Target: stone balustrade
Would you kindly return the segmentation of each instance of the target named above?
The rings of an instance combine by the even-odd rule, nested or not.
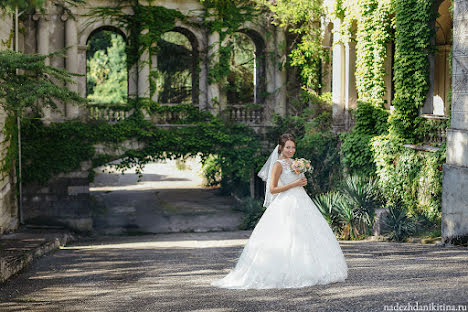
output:
[[[447,128],[445,127],[446,123],[449,118],[448,116],[441,115],[423,114],[422,117],[430,121],[434,126],[432,130],[425,132],[423,138],[425,143],[432,144],[436,144],[440,145],[442,143],[446,141],[447,133]]]
[[[264,119],[263,113],[264,113],[263,107],[249,107],[249,105],[241,104],[237,104],[233,105],[229,105],[225,112],[226,117],[233,121],[243,123],[250,125],[259,125],[263,123]]]
[[[133,113],[133,110],[129,110],[125,108],[109,107],[104,106],[106,105],[90,105],[88,112],[88,118],[91,120],[104,120],[110,122],[117,122],[127,118]]]

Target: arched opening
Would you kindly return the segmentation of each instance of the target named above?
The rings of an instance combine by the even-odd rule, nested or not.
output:
[[[126,47],[126,43],[125,36],[118,29],[111,27],[102,27],[92,32],[88,38],[87,43],[86,68],[86,94],[87,98],[91,103],[98,104],[123,104],[127,103],[128,93],[128,77]]]
[[[263,40],[259,34],[252,30],[244,29],[231,35],[227,40],[226,45],[232,47],[230,61],[230,72],[227,78],[228,82],[226,91],[227,101],[230,104],[263,104],[265,97],[265,50],[265,45]]]
[[[198,78],[198,45],[195,36],[187,30],[182,28],[176,28],[171,31],[164,33],[158,43],[157,64],[157,88],[158,101],[163,104],[184,104],[191,103],[197,106],[199,93]]]
[[[450,0],[445,0],[438,6],[438,17],[436,20],[436,36],[435,40],[436,46],[436,51],[434,57],[434,87],[433,110],[434,115],[449,115],[449,91],[451,87],[451,74],[449,64],[450,51],[452,44],[452,40],[451,31],[453,27],[453,23],[451,15],[449,11],[451,3]]]

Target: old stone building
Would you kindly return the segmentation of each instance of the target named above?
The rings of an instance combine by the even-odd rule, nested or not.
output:
[[[449,11],[450,0],[438,1],[435,44],[438,50],[430,59],[430,87],[425,105],[419,113],[427,119],[446,120],[451,113],[451,127],[447,133],[447,162],[444,168],[443,199],[443,236],[447,238],[468,235],[468,93],[466,89],[468,78],[466,53],[468,49],[468,4],[463,0],[454,0],[453,22]],[[126,38],[127,32],[116,23],[106,19],[90,21],[87,15],[92,7],[105,5],[106,1],[86,1],[86,6],[65,9],[58,6],[46,6],[44,10],[23,18],[24,33],[20,33],[19,51],[45,54],[67,47],[67,58],[52,58],[50,64],[75,73],[86,74],[86,52],[88,39],[101,30],[111,30]],[[285,33],[268,22],[260,20],[255,23],[248,23],[241,27],[241,32],[249,37],[255,47],[255,56],[259,61],[255,71],[255,104],[261,104],[261,109],[247,112],[243,106],[229,105],[235,120],[246,123],[253,127],[260,128],[268,124],[273,113],[284,115],[287,111],[286,89],[287,73],[270,55],[284,56],[286,52],[284,47]],[[340,25],[340,20],[329,17],[322,20],[323,45],[330,50],[331,60],[329,64],[324,64],[323,91],[331,91],[333,104],[333,127],[335,131],[347,131],[353,126],[349,109],[356,108],[358,97],[356,86],[356,44],[353,40],[343,41],[339,33],[334,31]],[[78,229],[91,229],[90,213],[84,208],[89,200],[88,185],[84,174],[90,165],[83,164],[83,170],[58,177],[47,187],[38,187],[25,194],[25,215],[29,217],[54,216]],[[228,107],[226,92],[217,85],[209,82],[208,69],[211,59],[216,57],[216,51],[212,48],[219,39],[219,34],[210,32],[202,27],[195,27],[193,23],[178,21],[174,31],[183,35],[190,41],[193,55],[201,60],[200,69],[193,77],[196,92],[192,92],[192,103],[202,109],[208,109],[216,113]],[[91,112],[65,103],[61,108],[61,113],[46,112],[46,122],[78,118],[87,119],[91,114],[104,115],[111,119],[125,113],[111,110]],[[134,68],[128,73],[128,95],[149,96],[148,78],[150,70],[143,54],[140,69]],[[203,6],[196,0],[181,1],[161,0],[157,5],[175,9],[190,15],[195,22],[203,17]],[[385,101],[387,109],[392,110],[393,89],[392,76],[394,46],[389,42],[387,50],[385,85]],[[0,208],[0,230],[13,228],[17,215],[15,205],[7,204],[5,200]],[[7,40],[13,30],[12,16],[2,16],[0,34],[2,41]],[[77,83],[68,86],[86,97],[86,76],[75,78]],[[9,179],[2,181],[2,197],[9,198],[11,191]],[[450,50],[453,44],[452,72],[450,72]],[[452,103],[450,108],[450,91],[452,87]],[[262,97],[266,93],[271,94],[268,98]],[[453,43],[450,35],[453,27]],[[157,56],[152,63],[157,65]]]

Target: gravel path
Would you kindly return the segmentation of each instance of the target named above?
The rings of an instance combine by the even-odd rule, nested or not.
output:
[[[0,286],[0,311],[178,311],[207,312],[252,311],[385,311],[385,305],[399,308],[434,304],[432,311],[441,311],[442,305],[449,306],[468,303],[468,249],[459,247],[438,247],[431,245],[362,241],[340,241],[349,267],[349,277],[345,282],[297,289],[263,290],[228,290],[211,287],[209,282],[226,274],[235,262],[250,234],[247,230],[236,232],[184,233],[127,237],[100,237],[68,246],[38,260],[25,272]]]

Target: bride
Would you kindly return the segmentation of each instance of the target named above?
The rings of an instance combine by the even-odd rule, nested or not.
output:
[[[295,140],[291,134],[282,134],[279,139],[279,143],[261,170],[258,174],[267,184],[264,206],[267,208],[252,233],[234,269],[223,278],[212,282],[211,285],[223,288],[241,289],[294,288],[345,281],[348,274],[348,269],[343,253],[333,232],[315,205],[307,194],[303,187],[307,184],[307,179],[302,175],[298,176],[290,168],[295,149]]]

